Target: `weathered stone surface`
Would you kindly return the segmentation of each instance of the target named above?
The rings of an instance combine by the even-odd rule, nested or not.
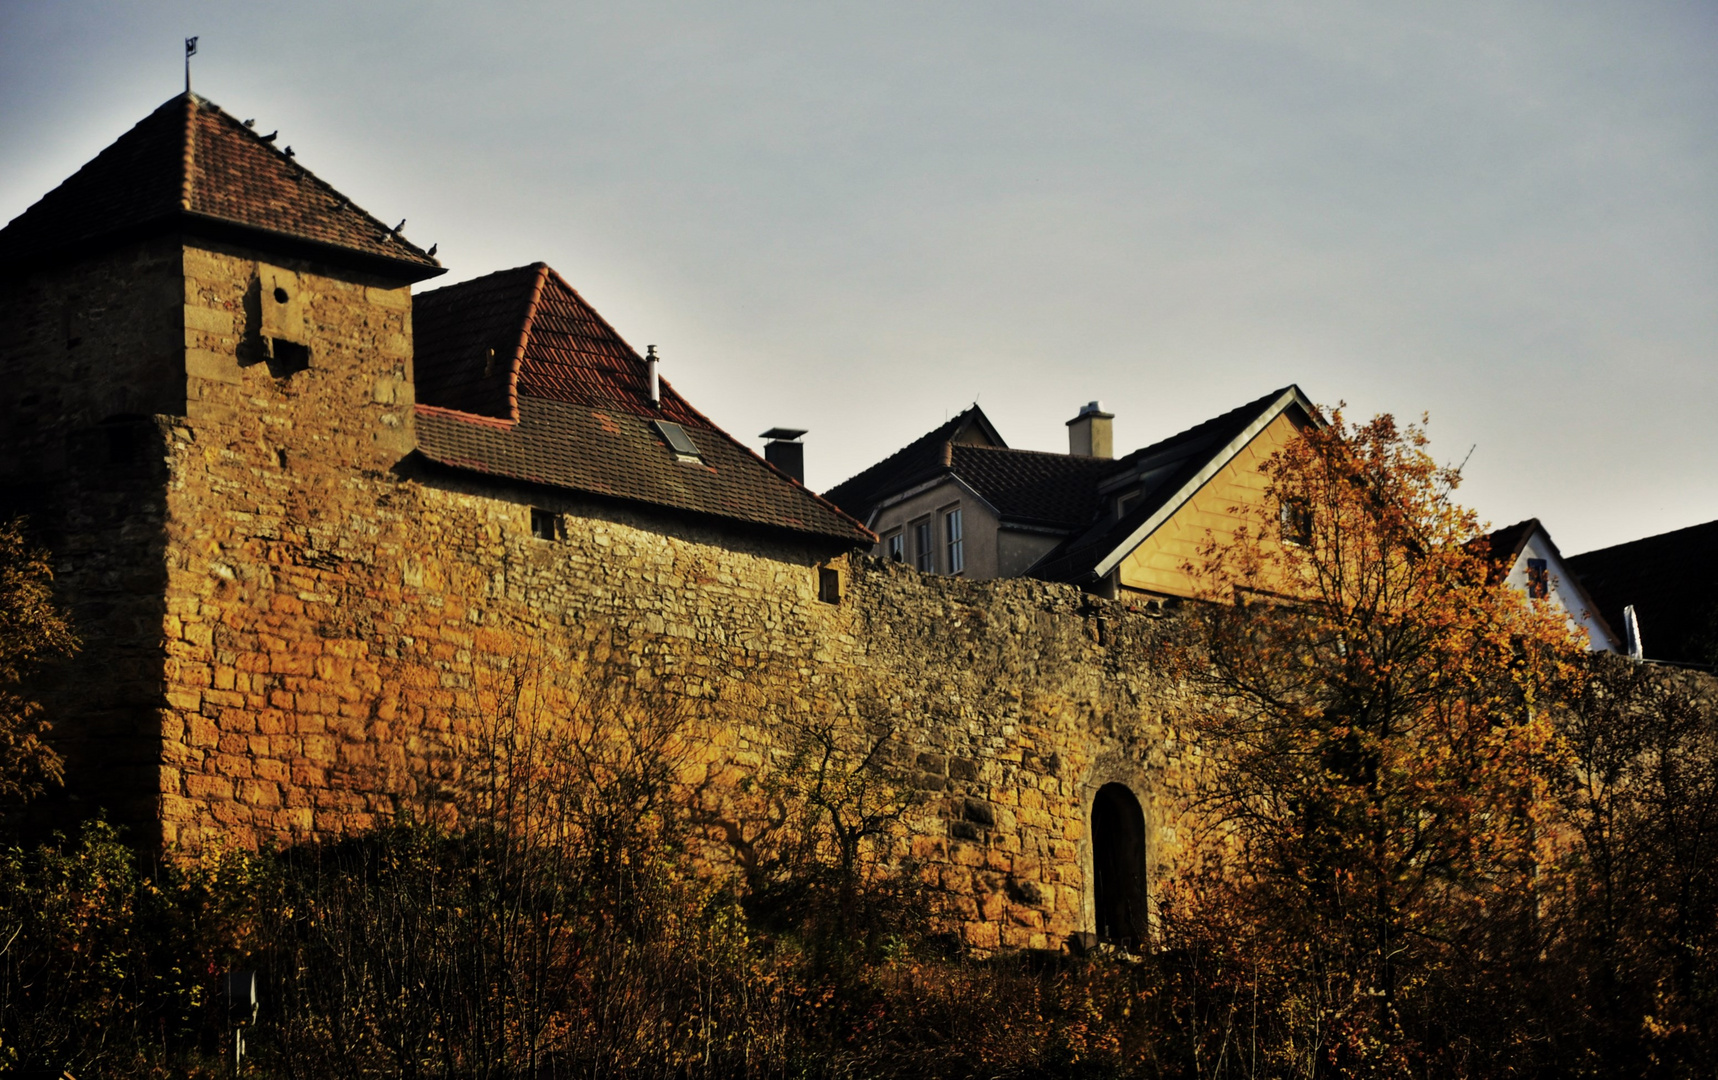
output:
[[[701,749],[681,778],[713,823],[745,811],[737,794],[780,762],[796,726],[825,721],[897,731],[892,761],[918,797],[907,823],[917,869],[963,912],[962,939],[977,948],[1053,946],[1090,924],[1088,821],[1093,793],[1105,782],[1128,783],[1145,809],[1153,871],[1175,864],[1181,809],[1198,758],[1178,736],[1179,691],[1159,673],[1158,641],[1168,623],[1059,585],[933,578],[783,533],[753,532],[562,492],[506,486],[434,468],[413,458],[409,292],[306,263],[263,262],[241,251],[177,247],[112,257],[104,284],[136,309],[135,328],[172,322],[174,378],[164,378],[159,341],[132,354],[104,345],[116,386],[65,385],[65,343],[50,332],[56,306],[101,276],[91,267],[40,276],[7,300],[5,371],[36,396],[31,427],[16,440],[48,484],[34,489],[14,475],[9,491],[37,490],[64,589],[90,647],[53,701],[86,806],[105,802],[149,841],[192,853],[211,844],[289,843],[365,829],[404,809],[429,809],[460,771],[472,737],[513,671],[537,670],[566,703],[620,684],[639,700],[690,715]],[[308,369],[282,374],[259,336],[258,281],[288,281],[310,345]],[[145,447],[120,468],[81,451],[116,406],[141,411]],[[564,515],[564,537],[550,542],[532,536],[532,506]],[[840,604],[820,601],[818,570],[834,566],[844,577]]]

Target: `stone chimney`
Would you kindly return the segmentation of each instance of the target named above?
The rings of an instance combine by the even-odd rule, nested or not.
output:
[[[1076,456],[1109,459],[1113,457],[1112,414],[1103,411],[1100,401],[1091,401],[1081,408],[1078,415],[1067,423],[1069,431],[1069,454]]]
[[[775,427],[759,436],[769,440],[764,447],[765,460],[782,472],[803,484],[804,480],[804,445],[797,440],[807,432],[802,429]]]

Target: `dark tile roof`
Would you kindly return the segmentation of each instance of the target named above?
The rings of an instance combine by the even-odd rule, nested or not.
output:
[[[1006,443],[979,407],[975,404],[912,443],[824,493],[825,497],[859,520],[867,520],[877,504],[891,495],[939,473],[948,466],[951,447],[957,445],[985,445],[1006,449]]]
[[[55,255],[170,231],[233,238],[300,256],[352,263],[411,282],[443,273],[437,261],[358,207],[283,152],[213,104],[187,92],[170,99],[0,231],[0,266],[15,270]]]
[[[1537,518],[1531,518],[1494,531],[1468,544],[1472,553],[1486,558],[1490,564],[1490,575],[1494,581],[1506,576],[1512,569],[1523,548],[1535,531],[1543,529]]]
[[[413,300],[414,373],[416,401],[420,404],[438,405],[501,419],[514,418],[515,373],[546,267],[539,263],[416,294]]]
[[[1565,560],[1612,627],[1623,627],[1622,610],[1627,605],[1635,606],[1643,651],[1647,658],[1684,663],[1718,664],[1718,520],[1570,557]]]
[[[1110,463],[1106,479],[1137,472],[1142,480],[1137,490],[1141,493],[1126,515],[1118,520],[1106,512],[1108,506],[1096,506],[1093,515],[1081,523],[1086,526],[1049,553],[1028,572],[1033,576],[1049,580],[1078,582],[1086,580],[1104,558],[1112,553],[1158,512],[1220,452],[1288,392],[1299,394],[1297,387],[1282,388]]]
[[[420,454],[445,466],[860,544],[875,541],[865,528],[730,437],[661,380],[661,408],[650,405],[646,362],[559,275],[539,263],[427,292],[415,299],[417,429]],[[659,419],[681,424],[702,454],[702,464],[678,462],[651,421]]]
[[[874,510],[893,496],[939,476],[955,475],[997,510],[1004,523],[1067,533],[1067,538],[1028,572],[1049,580],[1080,581],[1166,503],[1222,449],[1285,395],[1299,389],[1288,386],[1117,460],[1008,449],[977,405],[830,491],[826,496],[855,516],[867,521]],[[1099,491],[1107,482],[1133,472],[1141,475],[1140,498],[1125,518],[1116,521]]]
[[[1004,522],[1068,530],[1090,523],[1098,505],[1097,485],[1116,468],[1113,460],[1061,454],[955,444],[951,449],[951,470],[997,510]]]

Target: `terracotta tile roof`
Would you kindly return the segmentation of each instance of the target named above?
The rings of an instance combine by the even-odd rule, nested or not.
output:
[[[439,464],[476,472],[866,545],[875,538],[858,523],[732,439],[661,380],[661,408],[650,405],[646,362],[555,271],[539,263],[427,292],[414,299],[419,453]],[[670,420],[685,429],[700,452],[701,463],[681,462],[668,446],[654,420]]]
[[[1565,562],[1594,601],[1605,620],[1615,629],[1623,627],[1622,609],[1629,604],[1635,607],[1645,657],[1681,663],[1718,664],[1718,520],[1566,558]]]
[[[235,238],[305,257],[353,263],[414,282],[444,272],[435,260],[358,207],[273,145],[208,101],[187,92],[170,99],[0,231],[0,266],[15,269],[59,253],[171,231]]]

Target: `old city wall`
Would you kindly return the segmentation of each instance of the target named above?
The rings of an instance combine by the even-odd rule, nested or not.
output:
[[[454,476],[400,458],[410,443],[410,309],[406,290],[320,275],[309,265],[287,266],[314,346],[308,369],[283,377],[248,355],[258,277],[270,269],[235,252],[188,250],[185,257],[187,414],[167,424],[168,538],[158,822],[162,844],[191,852],[212,844],[290,842],[341,835],[435,801],[460,772],[498,671],[535,667],[573,696],[616,685],[693,717],[704,751],[685,779],[715,818],[732,810],[724,796],[772,767],[792,733],[819,718],[897,728],[891,756],[919,797],[908,820],[912,850],[930,880],[953,895],[971,944],[1051,947],[1090,924],[1088,815],[1093,791],[1104,782],[1126,782],[1146,811],[1150,859],[1160,868],[1174,861],[1185,749],[1154,651],[1164,623],[1058,585],[932,578],[795,540]],[[564,538],[546,542],[531,533],[531,506],[564,514]],[[834,557],[846,577],[841,603],[819,600],[818,570]]]
[[[386,479],[348,487],[356,505],[374,500],[385,520],[336,512],[355,528],[286,540],[212,528],[198,536],[203,551],[180,570],[171,626],[177,637],[162,798],[168,841],[178,843],[294,841],[355,831],[434,799],[440,783],[455,778],[499,668],[534,665],[573,694],[620,683],[662,707],[686,706],[709,750],[685,779],[717,817],[732,811],[722,796],[768,770],[798,729],[826,720],[863,724],[883,718],[898,729],[895,759],[921,797],[909,819],[913,853],[964,912],[972,944],[1049,946],[1089,925],[1088,806],[1099,784],[1124,781],[1141,797],[1151,830],[1148,850],[1161,868],[1176,856],[1180,743],[1171,715],[1173,693],[1153,671],[1161,623],[1067,588],[1024,582],[973,583],[931,577],[865,558],[846,565],[846,592],[838,605],[817,598],[820,552],[532,492],[467,491],[448,481]],[[566,513],[564,539],[539,541],[528,528],[531,503]]]

